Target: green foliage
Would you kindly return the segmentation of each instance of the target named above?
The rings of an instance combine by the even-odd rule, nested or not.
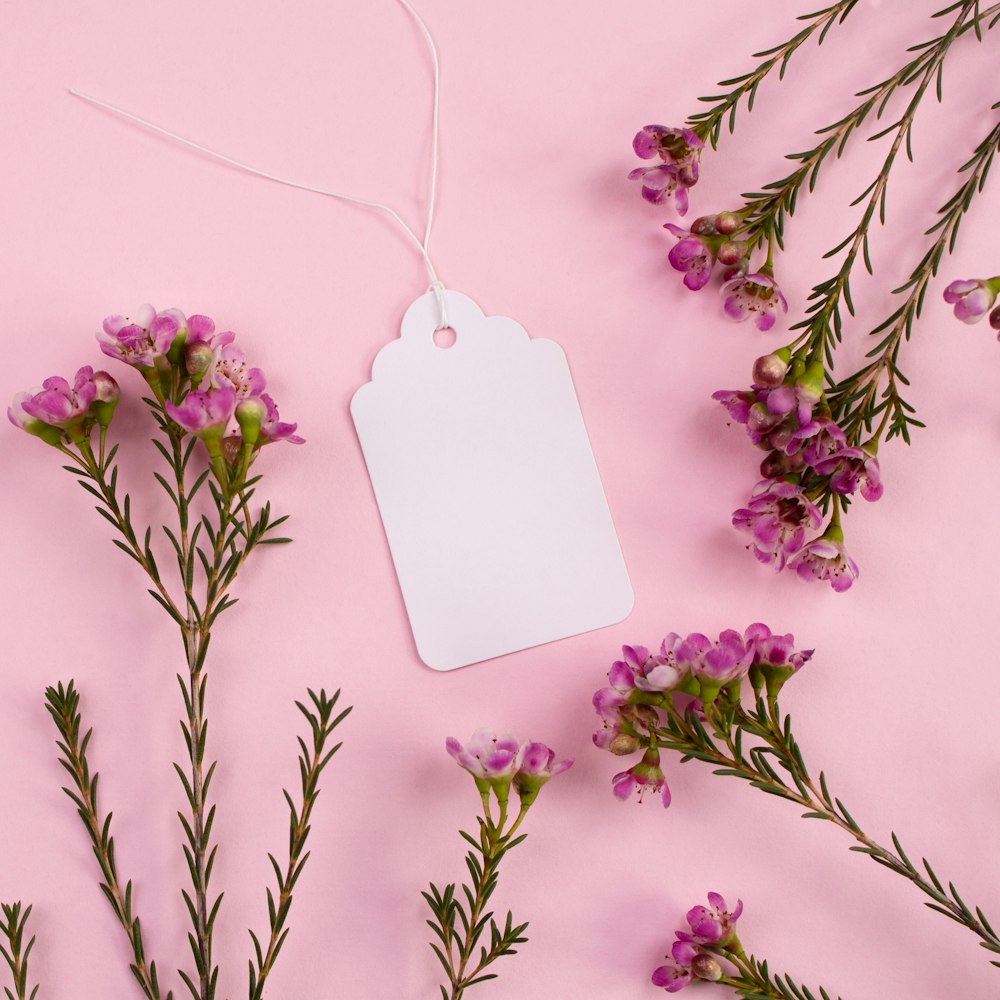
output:
[[[277,885],[276,893],[267,888],[269,936],[266,948],[262,948],[259,937],[250,931],[256,958],[249,962],[249,1000],[262,1000],[268,975],[289,932],[285,925],[292,902],[292,893],[310,855],[304,851],[311,828],[311,814],[319,793],[319,779],[322,772],[342,744],[338,743],[327,750],[327,743],[333,732],[351,711],[349,707],[333,715],[340,696],[339,689],[330,698],[322,688],[318,695],[309,689],[308,694],[311,705],[295,702],[309,724],[311,743],[299,737],[300,804],[297,808],[288,791],[283,792],[289,808],[289,853],[287,863],[283,871],[273,854],[268,855],[275,874]]]
[[[8,1000],[35,1000],[40,985],[35,985],[28,994],[28,957],[35,943],[34,934],[24,946],[24,935],[32,907],[22,908],[21,901],[10,904],[0,904],[0,935],[5,940],[0,942],[0,953],[8,966],[13,980],[13,990],[4,986],[4,994]]]
[[[61,754],[59,762],[70,776],[73,787],[64,787],[63,791],[73,802],[89,837],[103,879],[99,886],[125,932],[132,950],[131,971],[147,1000],[161,1000],[161,995],[155,962],[147,963],[139,918],[133,914],[131,879],[122,888],[116,865],[114,840],[111,834],[112,813],[107,813],[102,819],[98,807],[98,772],[91,772],[87,758],[87,752],[93,731],[89,728],[81,738],[80,697],[72,679],[67,683],[47,688],[45,693],[46,707],[59,732],[57,744]],[[163,1000],[173,1000],[169,990]]]
[[[461,893],[457,893],[455,884],[447,884],[442,892],[433,882],[422,894],[434,917],[426,921],[437,939],[429,944],[447,973],[448,985],[439,986],[443,1000],[461,1000],[469,987],[496,978],[497,973],[484,971],[500,957],[517,954],[516,946],[525,943],[528,923],[515,924],[509,910],[502,926],[495,921],[493,911],[485,909],[497,886],[500,862],[507,852],[522,842],[526,835],[513,836],[527,810],[523,809],[508,831],[504,831],[505,810],[501,811],[499,822],[495,825],[489,816],[479,818],[479,837],[460,830],[461,837],[472,846],[465,859],[471,882],[462,884]],[[489,927],[489,945],[479,943]]]
[[[797,20],[809,23],[788,41],[754,54],[753,58],[761,61],[752,72],[719,82],[719,87],[733,87],[727,93],[703,97],[699,100],[715,106],[710,109],[691,115],[686,124],[704,140],[708,140],[713,148],[717,147],[723,122],[728,120],[728,130],[734,131],[737,112],[741,101],[746,100],[748,112],[752,110],[758,88],[762,81],[777,67],[779,79],[783,78],[789,61],[797,49],[818,30],[818,44],[822,44],[831,28],[846,19],[856,5],[858,0],[840,0],[827,8],[800,16]]]
[[[761,791],[785,799],[804,809],[803,818],[826,820],[844,831],[857,842],[851,849],[868,855],[877,863],[910,881],[931,900],[926,905],[970,930],[990,953],[1000,955],[1000,939],[981,910],[969,908],[952,883],[945,885],[925,858],[918,867],[909,859],[895,833],[891,834],[893,849],[884,848],[865,833],[841,800],[831,794],[823,771],[814,783],[792,730],[791,717],[783,714],[776,700],[769,704],[761,699],[750,712],[740,705],[728,706],[724,713],[713,709],[705,723],[690,712],[682,714],[672,706],[666,706],[665,726],[654,731],[658,747],[679,752],[683,763],[696,758],[712,765],[718,775],[740,778]],[[786,996],[800,999],[794,991]],[[754,745],[746,747],[748,737]]]

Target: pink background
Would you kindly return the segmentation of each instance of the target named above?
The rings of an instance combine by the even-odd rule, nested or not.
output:
[[[648,121],[679,122],[717,80],[751,67],[750,53],[789,36],[800,2],[710,4],[420,3],[443,54],[442,163],[435,259],[445,283],[565,346],[638,598],[626,623],[442,676],[417,661],[347,403],[425,280],[419,257],[384,218],[239,174],[68,97],[73,84],[270,170],[392,202],[412,222],[421,218],[428,162],[429,60],[414,26],[398,4],[329,2],[140,4],[103,0],[5,3],[0,53],[3,394],[100,360],[93,334],[103,316],[146,301],[209,314],[238,333],[309,444],[270,450],[261,462],[275,507],[293,514],[294,546],[264,552],[239,585],[240,604],[221,621],[211,652],[209,703],[221,845],[215,883],[227,893],[216,936],[223,998],[244,993],[249,926],[265,927],[266,851],[283,852],[287,820],[279,789],[295,781],[295,699],[309,686],[339,687],[355,707],[315,814],[312,853],[270,991],[276,997],[432,998],[439,980],[419,890],[463,876],[461,826],[471,828],[478,801],[471,782],[444,754],[443,739],[487,724],[549,742],[578,764],[543,793],[503,874],[495,903],[530,921],[530,941],[476,997],[642,997],[684,911],[712,889],[744,900],[743,941],[776,968],[854,999],[996,996],[998,977],[970,934],[923,908],[917,891],[847,848],[845,836],[700,765],[668,764],[674,807],[613,801],[609,781],[619,761],[592,748],[592,696],[622,642],[657,643],[667,630],[712,632],[764,619],[818,652],[785,696],[807,756],[873,836],[886,840],[891,827],[995,920],[1000,918],[996,712],[1000,688],[990,633],[996,614],[995,456],[1000,445],[1000,355],[988,328],[962,328],[939,299],[945,278],[996,273],[997,176],[967,222],[903,360],[926,431],[883,450],[884,500],[851,508],[846,537],[863,575],[846,596],[758,567],[728,521],[754,481],[758,456],[709,395],[747,384],[753,357],[785,341],[724,320],[713,292],[691,296],[664,263],[671,209],[652,209],[625,181],[633,131]],[[177,819],[183,794],[168,762],[181,758],[176,631],[144,593],[138,569],[112,549],[107,528],[45,448],[9,429],[0,436],[4,530],[0,896],[34,902],[35,968],[47,1000],[135,997],[123,936],[98,892],[95,863],[66,797],[41,694],[46,683],[77,678],[124,875],[132,877],[150,951],[168,980],[188,954]],[[781,154],[811,145],[810,129],[841,116],[853,91],[893,71],[905,46],[930,36],[932,3],[861,2],[849,23],[792,62],[785,84],[765,83],[749,126],[705,158],[692,214],[732,206],[739,193],[786,173]],[[915,240],[954,186],[954,171],[992,124],[997,38],[965,39],[947,73],[945,106],[927,105],[913,133],[920,171],[901,163],[887,202],[894,231],[873,238],[877,281],[856,279],[859,320],[848,329],[854,356],[921,252]],[[854,225],[847,205],[879,167],[883,148],[858,142],[800,206],[778,268],[796,319],[812,283],[832,271],[819,257]],[[129,397],[116,420],[136,512],[157,524],[167,512],[150,475],[137,379],[118,369]]]

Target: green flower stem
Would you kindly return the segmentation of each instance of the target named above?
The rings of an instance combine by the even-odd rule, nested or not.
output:
[[[22,908],[20,901],[10,904],[1,904],[0,934],[6,941],[6,945],[0,942],[0,952],[9,968],[13,979],[13,986],[16,993],[16,1000],[35,1000],[39,988],[37,984],[28,994],[28,956],[35,942],[33,935],[24,946],[24,934],[32,906]],[[15,995],[6,987],[4,991],[9,1000],[15,1000]]]
[[[73,787],[63,789],[74,803],[90,838],[103,880],[100,885],[127,937],[133,953],[130,969],[147,1000],[162,1000],[155,962],[147,963],[139,918],[132,913],[132,880],[122,888],[116,867],[114,841],[111,832],[111,812],[102,818],[98,809],[98,774],[90,771],[86,754],[93,730],[88,730],[81,739],[81,716],[79,712],[79,695],[72,680],[68,684],[46,689],[46,707],[58,730],[60,739],[57,744],[62,754],[60,763],[72,778]],[[164,1000],[172,1000],[172,993],[168,991]],[[23,993],[18,993],[18,1000],[23,1000]]]
[[[738,77],[720,82],[719,86],[733,86],[732,90],[724,94],[701,98],[701,102],[715,104],[713,108],[690,116],[685,123],[704,141],[709,141],[714,149],[717,145],[723,121],[728,117],[729,132],[734,131],[737,108],[745,97],[748,111],[752,110],[758,87],[765,78],[778,66],[779,79],[783,78],[788,63],[795,51],[818,30],[821,45],[830,29],[837,23],[843,23],[856,5],[858,0],[839,0],[827,8],[801,16],[797,20],[809,23],[789,40],[774,47],[754,54],[753,58],[762,60],[753,71]]]
[[[902,342],[909,340],[914,322],[919,318],[928,284],[937,273],[943,256],[954,248],[961,222],[977,193],[981,192],[994,157],[1000,149],[1000,121],[977,147],[971,159],[961,167],[959,173],[966,174],[965,180],[939,211],[940,218],[925,235],[937,235],[908,279],[896,292],[907,293],[903,303],[871,333],[882,338],[868,356],[874,359],[831,389],[828,398],[834,418],[845,431],[851,443],[858,444],[866,434],[871,434],[874,419],[882,412],[882,421],[872,438],[877,443],[888,426],[887,440],[899,434],[908,443],[910,426],[923,426],[912,417],[913,410],[901,396],[900,385],[908,382],[897,365]],[[880,393],[883,377],[887,379],[885,389]]]
[[[831,153],[838,159],[851,137],[873,112],[877,120],[895,91],[912,83],[933,63],[939,66],[955,39],[970,30],[980,31],[982,22],[1000,12],[1000,2],[983,10],[972,20],[967,19],[967,11],[975,4],[962,3],[962,25],[954,36],[949,32],[913,48],[918,53],[883,82],[858,93],[864,99],[842,119],[817,131],[822,138],[816,146],[808,150],[789,155],[800,164],[786,178],[766,184],[762,191],[749,195],[745,204],[738,212],[745,221],[740,233],[758,247],[772,229],[781,245],[786,215],[794,214],[798,196],[805,184],[811,192],[815,185],[821,166]],[[960,5],[953,4],[934,15],[945,16]]]
[[[957,17],[948,31],[943,35],[922,70],[918,84],[901,118],[888,131],[895,129],[895,135],[879,172],[872,183],[860,197],[869,197],[861,218],[853,232],[826,255],[832,255],[849,246],[837,274],[813,287],[807,317],[792,328],[804,330],[792,348],[801,347],[811,360],[824,361],[832,368],[834,343],[840,341],[842,320],[840,306],[842,300],[851,316],[854,312],[850,289],[850,276],[860,255],[869,274],[873,271],[869,250],[869,233],[876,211],[883,226],[885,221],[885,201],[888,182],[899,152],[905,143],[908,156],[911,160],[910,140],[913,121],[929,86],[937,78],[940,98],[940,73],[951,44],[960,33],[971,15],[978,22],[978,0],[964,0]]]
[[[850,835],[858,844],[851,849],[868,855],[876,862],[907,879],[932,900],[925,905],[969,929],[989,952],[1000,955],[1000,939],[979,907],[971,911],[951,882],[946,888],[925,858],[922,862],[923,872],[909,860],[896,835],[892,834],[893,851],[877,843],[863,831],[840,800],[830,795],[824,774],[820,773],[817,786],[812,780],[792,731],[790,717],[782,715],[776,700],[768,704],[761,700],[750,713],[737,704],[713,710],[706,726],[690,713],[681,714],[671,705],[664,706],[667,713],[667,726],[654,732],[658,747],[680,753],[683,761],[698,759],[714,765],[717,774],[741,778],[760,790],[788,800],[805,809],[804,817],[826,820]],[[761,741],[744,755],[743,751],[744,735]]]
[[[478,839],[463,831],[461,835],[473,848],[465,857],[473,885],[462,885],[463,901],[457,897],[454,884],[447,885],[443,893],[433,885],[423,895],[436,919],[427,921],[442,945],[431,944],[447,975],[449,985],[440,987],[442,1000],[463,1000],[466,990],[479,983],[496,978],[496,974],[485,972],[486,968],[499,957],[516,953],[515,946],[528,940],[522,935],[529,924],[515,925],[510,911],[502,928],[493,920],[493,913],[484,911],[497,885],[500,863],[505,854],[524,840],[525,836],[516,834],[530,806],[522,804],[518,814],[508,829],[504,829],[508,817],[506,800],[500,803],[498,820],[495,824],[490,817],[488,795],[484,795],[484,817],[479,818],[480,830]],[[478,960],[473,956],[487,924],[490,929],[490,946],[479,946]],[[456,915],[462,926],[456,927]]]
[[[300,702],[295,703],[308,722],[312,740],[311,749],[304,739],[299,739],[300,750],[299,765],[301,781],[301,802],[297,809],[288,791],[283,792],[290,810],[289,855],[287,864],[283,871],[272,853],[268,855],[277,879],[277,896],[268,888],[269,936],[266,949],[262,949],[259,938],[250,930],[255,951],[256,967],[250,962],[249,1000],[261,1000],[269,973],[289,932],[285,924],[291,906],[293,889],[309,857],[305,847],[311,827],[311,814],[320,791],[318,783],[321,773],[340,747],[340,742],[328,750],[327,742],[334,730],[351,711],[350,707],[333,716],[340,694],[339,690],[330,698],[323,689],[318,695],[308,690],[311,708]]]

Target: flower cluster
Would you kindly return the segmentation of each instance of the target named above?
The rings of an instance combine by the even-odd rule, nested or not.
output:
[[[719,264],[724,315],[739,322],[753,317],[758,330],[767,331],[774,326],[778,312],[787,313],[787,302],[774,278],[772,260],[773,248],[769,245],[766,259],[754,273],[750,273],[752,251],[759,240],[752,239],[744,212],[722,212],[697,218],[688,230],[668,222],[664,227],[679,240],[668,254],[668,263],[684,275],[684,285],[695,292],[706,286]],[[702,138],[692,129],[648,124],[635,135],[633,142],[634,152],[644,160],[659,158],[659,164],[634,168],[628,177],[641,182],[641,192],[644,199],[658,206],[672,199],[679,216],[685,216],[689,206],[688,192],[698,181],[700,156],[704,146]]]
[[[135,368],[145,380],[155,398],[157,414],[169,420],[178,434],[189,433],[204,441],[217,479],[229,494],[246,480],[247,470],[262,445],[279,441],[302,443],[295,424],[282,422],[273,399],[265,392],[266,380],[261,369],[250,367],[232,332],[217,332],[213,320],[200,314],[187,317],[178,309],[159,311],[146,303],[131,316],[107,316],[97,338],[103,353]],[[73,385],[61,377],[48,378],[38,390],[17,394],[7,414],[13,424],[59,448],[72,444],[87,454],[93,426],[101,428],[102,454],[104,436],[120,397],[118,382],[106,372],[84,367],[77,372]]]
[[[740,214],[727,211],[696,219],[688,231],[669,222],[663,227],[679,240],[668,253],[668,261],[674,269],[684,274],[684,285],[693,292],[704,288],[718,269],[724,314],[733,321],[742,322],[752,317],[757,328],[765,333],[774,326],[779,312],[786,313],[788,308],[786,299],[774,278],[770,257],[753,273],[749,273],[753,244],[751,240],[739,237],[746,231]]]
[[[486,798],[491,790],[501,805],[506,805],[512,783],[519,797],[522,808],[526,808],[534,802],[542,786],[552,778],[565,771],[575,762],[571,758],[555,762],[555,752],[544,744],[530,740],[522,742],[509,735],[497,736],[493,730],[478,729],[464,746],[452,736],[446,740],[446,749],[459,765],[471,774],[481,795]]]
[[[640,800],[647,791],[658,792],[665,807],[672,799],[660,763],[656,734],[660,721],[659,712],[677,710],[677,697],[687,698],[684,708],[703,715],[719,702],[733,704],[738,703],[743,680],[748,678],[757,697],[764,691],[771,702],[776,698],[783,684],[811,658],[812,651],[795,651],[793,634],[775,635],[768,626],[757,622],[742,632],[726,629],[715,642],[699,632],[682,637],[674,632],[667,635],[656,654],[643,646],[622,646],[622,659],[614,662],[608,674],[609,686],[594,693],[593,704],[603,726],[592,737],[596,746],[617,755],[629,755],[645,748],[640,762],[611,778],[615,797],[625,801],[637,790]]]
[[[788,566],[804,580],[827,580],[838,593],[849,588],[858,575],[858,567],[844,549],[838,504],[856,493],[871,503],[879,499],[883,492],[875,438],[859,446],[849,445],[845,432],[832,418],[823,388],[824,370],[821,363],[802,360],[784,349],[758,359],[754,367],[754,382],[749,390],[722,390],[713,394],[736,422],[746,426],[752,444],[768,453],[761,464],[762,480],[755,486],[745,507],[733,512],[733,524],[751,535],[750,547],[757,559],[779,571]],[[824,519],[817,502],[833,502],[835,509],[826,530],[807,541],[807,533],[818,532]]]
[[[72,385],[65,378],[54,376],[46,379],[40,387],[31,391],[18,393],[7,411],[9,420],[16,426],[52,445],[60,447],[89,440],[94,425],[106,430],[120,398],[120,389],[114,378],[105,371],[95,372],[89,365],[78,369]]]
[[[989,279],[962,279],[951,282],[943,292],[944,301],[954,306],[954,313],[957,318],[968,324],[976,323],[989,313],[989,325],[998,332],[998,340],[1000,340],[1000,305],[994,306],[1000,293],[1000,275]]]
[[[743,909],[742,900],[729,912],[725,899],[719,893],[709,892],[707,906],[694,906],[687,914],[688,930],[676,930],[676,938],[665,964],[654,970],[651,977],[653,985],[664,988],[668,993],[676,993],[696,979],[717,982],[723,977],[723,969],[716,956],[722,957],[728,952],[739,954],[742,948],[734,929]]]
[[[635,168],[629,175],[630,179],[641,181],[642,196],[649,202],[659,205],[673,197],[678,214],[684,216],[688,207],[688,189],[697,183],[700,156],[705,143],[690,129],[648,125],[638,132],[633,141],[634,152],[643,160],[658,159],[662,162],[652,166]]]

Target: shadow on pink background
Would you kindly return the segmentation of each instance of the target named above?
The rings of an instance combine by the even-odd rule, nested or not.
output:
[[[614,802],[609,783],[619,761],[591,748],[592,697],[622,642],[658,643],[667,630],[713,632],[763,619],[818,652],[784,695],[809,761],[877,840],[896,830],[913,856],[925,855],[989,916],[999,913],[995,649],[998,546],[993,504],[1000,433],[1000,355],[989,330],[958,325],[939,298],[945,278],[996,273],[997,177],[966,224],[903,360],[926,431],[882,450],[885,498],[853,507],[846,530],[862,579],[843,597],[757,566],[728,520],[755,480],[756,455],[709,394],[748,383],[751,360],[784,340],[725,322],[711,291],[691,296],[665,264],[672,210],[648,207],[626,182],[632,133],[647,121],[680,122],[717,80],[750,68],[750,53],[790,36],[799,4],[626,5],[421,3],[442,52],[442,165],[434,255],[444,282],[565,347],[638,599],[625,624],[440,676],[418,662],[347,405],[425,279],[419,258],[391,225],[367,212],[250,178],[71,99],[72,84],[267,169],[393,203],[413,223],[420,218],[428,163],[429,63],[416,29],[396,3],[138,5],[91,0],[78,4],[5,4],[0,53],[2,89],[0,305],[6,395],[101,358],[93,334],[104,315],[147,302],[208,314],[238,334],[309,444],[270,450],[261,463],[275,508],[290,513],[295,545],[264,551],[239,585],[240,604],[221,620],[212,648],[208,702],[221,849],[214,880],[226,894],[216,936],[221,998],[244,992],[250,927],[266,926],[267,851],[282,851],[287,823],[280,788],[295,782],[296,699],[310,686],[342,687],[353,711],[315,813],[311,860],[295,897],[289,937],[271,982],[274,997],[432,998],[439,982],[419,890],[463,876],[461,828],[474,825],[475,787],[444,753],[444,739],[486,724],[548,742],[578,764],[544,791],[502,876],[495,905],[530,923],[528,943],[477,996],[519,999],[656,996],[648,981],[686,910],[712,889],[745,901],[742,940],[776,969],[854,1000],[995,996],[997,975],[970,935],[923,908],[919,893],[858,855],[834,829],[802,823],[789,805],[671,760],[672,809]],[[80,686],[105,808],[114,809],[120,870],[132,879],[149,949],[166,978],[188,957],[177,812],[184,800],[169,761],[181,758],[178,637],[51,452],[10,428],[0,436],[4,533],[0,896],[34,902],[35,968],[47,1000],[136,997],[125,941],[98,889],[95,863],[67,799],[42,696],[44,685],[73,676]],[[906,46],[933,34],[932,5],[862,2],[848,23],[792,62],[784,85],[766,82],[747,126],[703,159],[692,215],[717,210],[786,171],[780,159],[850,107],[847,94],[894,71]],[[987,36],[980,51],[969,37],[947,67],[945,105],[928,103],[913,132],[918,169],[902,164],[888,191],[891,230],[872,239],[877,281],[857,281],[853,357],[922,252],[915,241],[954,186],[955,171],[994,122],[986,70],[996,64],[997,38]],[[879,168],[881,149],[858,142],[799,207],[778,269],[796,319],[811,285],[832,270],[820,257],[855,225],[847,206]],[[122,475],[147,458],[137,380],[122,369]],[[138,516],[158,525],[163,501],[147,473],[128,482]]]

